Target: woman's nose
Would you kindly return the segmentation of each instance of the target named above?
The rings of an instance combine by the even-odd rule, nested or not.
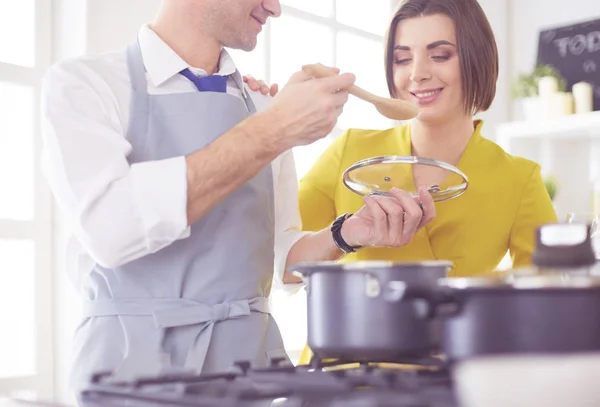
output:
[[[412,69],[410,77],[410,81],[418,83],[431,78],[431,73],[430,73],[428,65],[426,61],[419,59],[415,59],[413,63]]]

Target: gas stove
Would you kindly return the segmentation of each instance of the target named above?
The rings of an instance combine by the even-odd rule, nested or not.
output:
[[[279,359],[266,368],[253,368],[248,362],[239,362],[231,371],[218,374],[167,374],[155,377],[140,378],[129,382],[119,382],[112,380],[110,374],[98,374],[93,377],[90,384],[80,395],[80,405],[89,407],[158,406],[214,407],[251,407],[264,406],[297,407],[301,406],[346,407],[360,406],[375,407],[458,407],[455,401],[450,376],[446,368],[435,363],[409,367],[405,365],[353,363],[344,360],[336,363],[314,362],[309,366],[295,366],[283,365]]]

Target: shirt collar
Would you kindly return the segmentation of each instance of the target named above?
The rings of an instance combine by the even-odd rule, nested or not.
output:
[[[206,72],[202,69],[191,67],[171,48],[146,24],[141,27],[138,36],[138,38],[145,67],[151,81],[156,86],[160,86],[186,68],[188,68],[195,74],[199,76],[205,76]],[[223,76],[234,74],[237,70],[231,56],[223,49],[220,56],[218,74]]]

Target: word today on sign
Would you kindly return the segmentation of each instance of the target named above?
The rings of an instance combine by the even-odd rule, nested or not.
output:
[[[572,85],[582,81],[590,83],[594,88],[594,110],[600,110],[600,18],[594,20],[561,27],[544,30],[540,32],[537,63],[551,65],[555,67],[566,80],[568,90],[571,90]]]

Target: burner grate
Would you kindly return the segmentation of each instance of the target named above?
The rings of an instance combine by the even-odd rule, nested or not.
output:
[[[350,407],[355,405],[368,406],[418,407],[457,407],[453,402],[450,377],[446,369],[430,370],[404,370],[385,368],[368,364],[360,364],[356,367],[343,368],[338,364],[331,368],[316,369],[310,366],[288,366],[278,362],[264,368],[252,368],[248,362],[238,362],[234,371],[220,374],[176,374],[137,379],[130,382],[112,383],[108,374],[95,375],[89,387],[81,394],[83,405],[96,402],[98,407],[151,406],[214,407],[247,407],[257,405],[278,405],[287,407],[304,406],[329,406]],[[279,400],[279,404],[270,404],[275,400]]]

